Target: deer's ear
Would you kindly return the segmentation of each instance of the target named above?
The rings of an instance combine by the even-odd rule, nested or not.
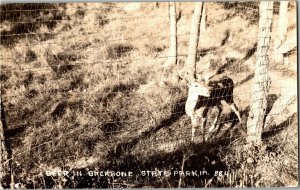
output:
[[[202,75],[202,80],[206,82],[208,82],[211,77],[211,75],[207,74],[206,75]]]
[[[191,83],[188,79],[184,77],[185,78],[181,78],[186,82],[187,86],[190,86],[191,84]]]
[[[191,83],[187,80],[185,80],[187,84],[187,86],[191,86]]]
[[[199,71],[201,72],[197,72],[195,75],[195,77],[197,80],[201,80],[203,75],[203,71]]]
[[[218,83],[217,83],[219,87],[223,88],[225,86],[220,82]]]

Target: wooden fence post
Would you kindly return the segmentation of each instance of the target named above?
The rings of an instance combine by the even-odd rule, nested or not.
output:
[[[167,69],[175,65],[177,61],[177,25],[176,8],[176,3],[174,2],[169,2],[169,11],[170,29],[170,44],[168,56],[168,60],[167,61],[164,65],[165,69]]]
[[[199,39],[200,29],[200,24],[203,8],[203,3],[201,2],[196,2],[195,5],[194,13],[192,19],[190,34],[189,42],[188,53],[186,64],[186,79],[190,82],[194,81],[195,80],[196,64],[196,56]]]
[[[2,104],[3,106],[1,95],[1,91],[0,94],[0,142],[1,140],[0,145],[0,188],[3,188],[3,178],[6,172],[5,169],[6,168],[4,163],[6,159],[7,154],[6,151],[4,141],[5,140],[4,135],[4,127],[2,115],[3,116],[2,110],[3,112]]]
[[[3,181],[4,171],[4,165],[3,167],[4,157],[3,159],[4,155],[3,153],[4,149],[3,143],[4,137],[4,131],[3,126],[1,120],[0,122],[0,142],[1,140],[0,145],[0,188],[3,189],[3,184],[2,186]],[[1,96],[0,98],[0,111],[1,109]],[[1,115],[0,113],[0,117],[1,119]]]
[[[267,95],[269,87],[269,79],[267,69],[269,63],[268,54],[267,55],[269,48],[271,35],[271,31],[273,12],[273,1],[260,1],[259,11],[260,15],[259,20],[258,46],[257,47],[256,64],[255,75],[252,94],[252,99],[251,101],[249,117],[247,123],[247,142],[252,143],[256,145],[261,145],[261,139],[262,131],[264,123],[264,119],[267,106]]]

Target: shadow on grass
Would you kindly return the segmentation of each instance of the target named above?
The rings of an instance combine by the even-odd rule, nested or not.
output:
[[[241,85],[247,82],[253,78],[254,78],[255,75],[254,72],[250,74],[243,79],[236,83],[235,86],[236,87]]]
[[[162,128],[170,126],[183,115],[184,111],[164,120],[158,125],[150,129],[146,132],[135,138],[131,141],[120,144],[118,149],[115,154],[108,154],[106,161],[83,168],[74,170],[83,174],[75,176],[71,172],[70,176],[66,177],[63,186],[65,188],[125,188],[132,187],[137,188],[150,187],[163,188],[178,187],[180,176],[179,171],[187,172],[196,171],[196,175],[186,176],[182,178],[181,187],[206,187],[207,185],[211,187],[230,187],[230,181],[225,178],[222,180],[214,175],[221,171],[223,172],[230,171],[222,156],[228,152],[232,152],[230,145],[232,141],[234,141],[240,137],[239,133],[233,133],[229,138],[228,135],[232,130],[241,130],[237,124],[234,128],[228,128],[219,135],[206,142],[197,143],[187,142],[178,146],[178,148],[171,152],[154,150],[147,154],[143,154],[137,155],[131,154],[131,149],[136,145],[138,141],[143,139],[148,138]],[[91,172],[110,171],[132,172],[133,176],[112,176],[88,175]],[[293,117],[289,118],[279,126],[277,126],[279,130],[268,133],[263,133],[263,138],[268,138],[276,135],[279,131],[288,126],[296,120],[296,113]],[[184,99],[177,102],[180,105],[172,110],[173,114],[184,110]],[[47,188],[52,188],[56,182],[48,176],[44,176]],[[167,171],[173,175],[158,175],[155,171]],[[249,107],[241,111],[243,117],[248,115]],[[42,182],[35,187],[43,187]],[[33,186],[28,183],[28,188]],[[154,171],[149,173],[146,171]],[[100,167],[102,169],[96,169]]]
[[[297,121],[297,113],[295,113],[290,116],[284,121],[279,124],[280,125],[275,125],[270,128],[267,129],[267,131],[263,132],[262,137],[263,140],[266,140],[277,135],[279,133],[284,130],[292,124]]]
[[[228,169],[225,164],[221,161],[222,159],[219,154],[219,149],[228,146],[232,139],[219,137],[219,138],[203,143],[193,143],[189,142],[179,146],[174,152],[167,152],[159,151],[149,156],[141,157],[128,154],[122,157],[122,159],[117,162],[112,162],[112,164],[106,166],[108,169],[116,171],[133,171],[135,175],[139,175],[139,182],[134,185],[139,188],[144,187],[178,187],[178,183],[180,176],[178,172],[182,170],[185,172],[197,171],[197,175],[191,176],[186,176],[183,180],[182,187],[204,187],[209,179],[212,179],[212,183],[217,187],[227,186],[226,184],[218,182],[214,176],[217,171],[227,171]],[[166,171],[171,172],[172,176],[157,176],[150,174],[145,176],[141,176],[141,171]],[[184,163],[182,166],[183,160],[185,159]]]
[[[254,54],[257,50],[257,43],[255,43],[252,48],[248,49],[248,50],[245,56],[241,61],[245,61],[249,59],[250,57],[254,55]]]
[[[142,84],[146,81],[139,81],[140,83],[133,82],[125,83],[127,84],[121,83],[111,86],[106,87],[103,89],[103,93],[104,95],[98,99],[98,102],[102,104],[105,108],[107,106],[110,101],[113,101],[111,100],[119,94],[117,93],[122,93],[127,95],[131,92],[138,89],[141,83]]]
[[[240,16],[246,20],[248,20],[250,24],[255,24],[258,22],[259,18],[259,3],[257,2],[235,2],[231,1],[233,2],[223,2],[223,8],[228,10],[232,10],[232,13],[229,14],[227,18],[228,19],[235,18],[233,17]]]
[[[154,127],[153,127],[128,141],[129,142],[125,142],[121,143],[116,147],[114,152],[110,152],[109,158],[110,160],[116,158],[114,157],[118,157],[124,153],[129,151],[131,149],[142,140],[148,139],[149,138],[155,133],[161,129],[165,127],[169,127],[170,126],[178,120],[182,116],[185,114],[185,104],[186,98],[184,98],[180,100],[174,105],[178,105],[177,106],[173,106],[172,109],[171,117],[168,118],[161,121],[160,124]]]
[[[229,169],[222,159],[221,155],[226,154],[226,151],[230,151],[230,143],[240,138],[239,134],[232,134],[229,138],[227,134],[234,129],[229,128],[218,137],[204,143],[187,143],[179,146],[175,151],[171,152],[156,151],[150,156],[144,155],[136,156],[129,154],[127,154],[118,162],[106,166],[107,168],[118,171],[134,171],[135,175],[139,174],[143,171],[169,171],[173,174],[177,173],[183,169],[183,171],[198,171],[198,176],[187,176],[183,178],[182,185],[181,187],[205,187],[208,183],[206,182],[211,181],[210,185],[214,187],[228,187],[231,185],[229,180],[220,181],[215,175],[217,171],[228,171]],[[133,187],[178,187],[179,175],[167,176],[152,176],[151,174],[140,178],[140,181]],[[288,118],[281,124],[273,129],[278,129],[271,132],[263,132],[263,139],[269,138],[276,135],[294,122],[297,117],[295,113],[294,115]],[[235,127],[235,130],[240,130],[239,128]],[[185,162],[181,161],[186,158]],[[246,112],[249,110],[243,110]],[[131,181],[130,183],[135,183]]]
[[[223,46],[227,43],[230,36],[230,32],[231,31],[227,30],[225,31],[225,35],[221,43],[221,46]]]
[[[245,72],[245,71],[249,71],[249,69],[248,65],[244,63],[246,61],[255,54],[255,53],[257,49],[257,43],[256,43],[252,46],[254,47],[249,48],[245,56],[241,59],[229,58],[227,56],[226,61],[226,63],[219,67],[218,66],[218,70],[223,71],[224,69],[228,69],[230,71],[234,73]],[[254,77],[254,72],[253,75]],[[251,73],[250,75],[252,75]]]

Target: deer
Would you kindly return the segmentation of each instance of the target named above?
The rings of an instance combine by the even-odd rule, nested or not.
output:
[[[195,130],[198,125],[198,119],[202,119],[201,120],[200,128],[204,129],[207,119],[207,114],[210,108],[214,106],[218,108],[218,115],[214,120],[212,125],[208,131],[212,131],[216,128],[216,124],[223,110],[222,102],[230,107],[233,112],[237,115],[239,122],[241,122],[241,117],[238,109],[233,99],[233,94],[234,84],[232,79],[226,76],[225,76],[220,79],[216,81],[208,81],[212,77],[207,77],[199,81],[194,81],[188,84],[188,97],[185,106],[185,111],[187,115],[191,118],[192,128],[191,140],[194,141]]]

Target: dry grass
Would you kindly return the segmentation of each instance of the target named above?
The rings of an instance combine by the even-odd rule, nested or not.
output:
[[[17,173],[16,182],[26,181],[28,187],[33,187],[32,181],[36,182],[35,187],[44,188],[39,173],[54,169],[75,169],[86,172],[85,168],[95,169],[128,170],[178,170],[184,154],[188,156],[185,167],[186,171],[205,168],[212,172],[216,170],[234,170],[238,177],[234,183],[227,178],[184,178],[183,187],[258,186],[291,186],[297,182],[297,118],[282,130],[271,135],[264,143],[264,148],[247,152],[237,139],[233,143],[229,137],[237,138],[244,133],[250,99],[251,74],[254,70],[256,49],[257,11],[251,6],[238,6],[220,3],[208,3],[207,31],[200,34],[199,53],[197,69],[201,70],[201,64],[208,65],[213,69],[227,60],[232,63],[227,69],[236,84],[246,79],[242,84],[235,88],[234,94],[237,105],[243,113],[243,123],[230,130],[224,125],[224,130],[211,139],[205,146],[201,143],[191,144],[187,142],[177,143],[181,139],[189,138],[190,130],[190,122],[184,112],[184,102],[186,98],[186,86],[163,76],[161,67],[166,60],[169,44],[168,3],[160,3],[159,8],[153,3],[143,3],[140,9],[123,11],[124,3],[89,3],[52,5],[60,11],[52,12],[44,16],[26,15],[31,22],[41,18],[46,24],[35,26],[34,30],[18,31],[13,20],[7,19],[1,23],[1,35],[5,35],[5,30],[20,33],[29,32],[52,33],[2,40],[1,55],[2,59],[0,76],[8,126],[13,131],[12,142]],[[111,184],[110,178],[101,179],[95,178],[76,178],[68,180],[66,187],[177,187],[178,178],[161,177],[137,179],[128,178],[125,183],[122,178],[115,179],[115,185]],[[179,3],[178,9],[183,12],[178,24],[178,54],[183,55],[187,54],[191,16],[193,12],[193,3]],[[277,81],[287,80],[296,85],[295,71],[286,66],[270,66],[271,78]],[[282,96],[286,83],[272,83],[271,92]],[[229,125],[230,114],[225,110],[221,120]],[[55,186],[54,180],[44,176],[48,189]],[[179,70],[187,57],[179,56]],[[291,72],[288,76],[282,76],[282,68]],[[256,164],[249,164],[250,156]],[[294,61],[295,52],[290,55]],[[49,21],[55,19],[59,20],[54,23]],[[170,75],[177,72],[175,68]],[[164,147],[171,147],[168,151]],[[41,11],[41,15],[47,14]],[[15,15],[16,19],[21,16]]]

